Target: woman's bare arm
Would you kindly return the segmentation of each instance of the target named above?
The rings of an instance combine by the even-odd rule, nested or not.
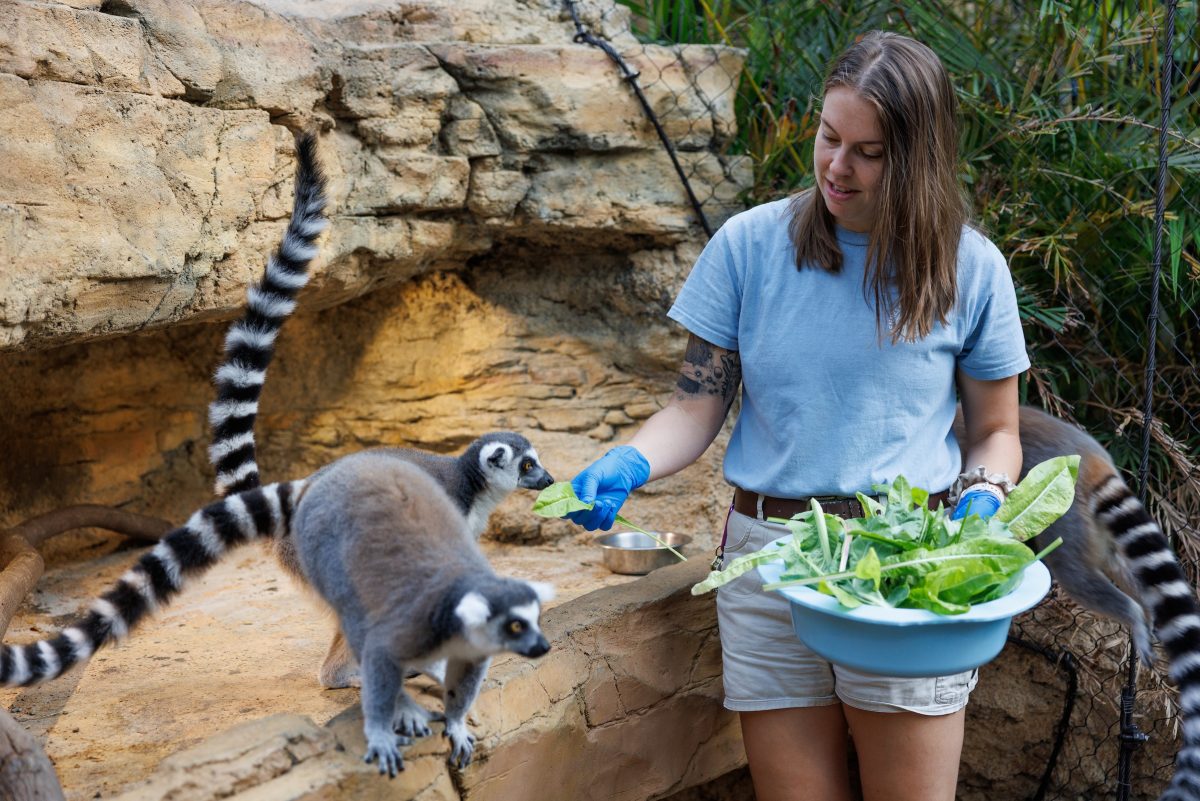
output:
[[[629,443],[645,456],[651,467],[650,481],[672,474],[695,462],[713,441],[720,430],[741,384],[741,369],[739,354],[719,347],[690,334],[674,393],[668,405],[648,419]]]

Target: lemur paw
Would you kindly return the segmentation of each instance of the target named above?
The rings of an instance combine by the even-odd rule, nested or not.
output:
[[[449,738],[451,742],[451,750],[448,760],[450,765],[459,769],[465,768],[471,761],[475,746],[475,739],[462,720],[451,721],[447,720],[444,736]]]
[[[401,702],[393,716],[392,727],[395,732],[406,737],[424,737],[430,735],[431,731],[428,725],[431,719],[431,713],[410,699],[407,703]]]
[[[364,756],[364,762],[369,763],[378,761],[380,775],[386,773],[391,779],[399,772],[404,770],[403,760],[398,747],[399,741],[395,734],[389,731],[376,731],[367,734],[368,747]]]

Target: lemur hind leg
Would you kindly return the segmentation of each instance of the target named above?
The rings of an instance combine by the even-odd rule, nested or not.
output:
[[[377,762],[380,772],[394,777],[397,772],[405,770],[399,746],[406,743],[393,730],[392,723],[396,710],[396,700],[402,689],[403,668],[394,662],[383,645],[368,643],[363,655],[363,677],[361,705],[364,717],[364,731],[368,747],[363,760],[368,763]]]
[[[1068,570],[1061,567],[1062,559],[1055,559],[1060,555],[1053,552],[1044,558],[1054,577],[1072,599],[1083,607],[1123,623],[1130,633],[1139,656],[1148,667],[1154,665],[1154,657],[1149,626],[1142,606],[1118,587],[1101,570],[1073,564]]]
[[[337,689],[362,686],[360,667],[344,636],[340,626],[338,626],[318,673],[319,684],[326,689]]]

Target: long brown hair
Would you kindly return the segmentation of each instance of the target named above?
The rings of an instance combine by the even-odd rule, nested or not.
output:
[[[938,323],[944,324],[957,296],[957,254],[963,226],[970,221],[969,208],[957,177],[959,135],[956,96],[944,67],[932,50],[909,37],[873,30],[837,57],[823,86],[824,92],[843,87],[854,90],[877,110],[884,139],[884,165],[877,211],[869,237],[864,288],[874,296],[878,331],[882,337],[885,319],[891,319],[890,341],[921,339]],[[789,233],[795,247],[798,270],[808,263],[836,273],[842,268],[842,257],[835,233],[835,221],[820,192],[813,188],[795,196],[789,206]],[[894,305],[890,288],[896,288]]]

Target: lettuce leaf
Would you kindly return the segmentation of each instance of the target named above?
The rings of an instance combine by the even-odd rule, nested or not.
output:
[[[534,513],[540,516],[553,518],[562,517],[571,512],[589,510],[594,507],[594,503],[585,503],[579,500],[569,482],[558,482],[552,484],[541,491],[535,500],[532,509]]]
[[[791,540],[736,559],[725,571],[715,572],[692,588],[693,595],[708,592],[764,563],[781,560],[783,568],[779,581],[764,585],[764,589],[811,585],[848,608],[865,604],[926,609],[944,615],[962,614],[974,605],[1008,595],[1019,580],[1024,567],[1062,544],[1060,539],[1036,554],[1024,543],[1063,515],[1072,503],[1079,456],[1053,458],[1033,468],[992,518],[986,520],[974,515],[952,521],[948,509],[928,510],[928,491],[910,485],[901,475],[892,484],[877,486],[883,502],[863,497],[864,517],[843,520],[823,513],[818,505],[783,522],[792,532]]]
[[[1017,539],[1025,541],[1039,534],[1068,510],[1074,499],[1074,488],[1077,478],[1080,455],[1057,457],[1043,462],[1031,469],[1027,475],[1012,491],[995,514],[995,518],[1008,524],[1008,528]]]

